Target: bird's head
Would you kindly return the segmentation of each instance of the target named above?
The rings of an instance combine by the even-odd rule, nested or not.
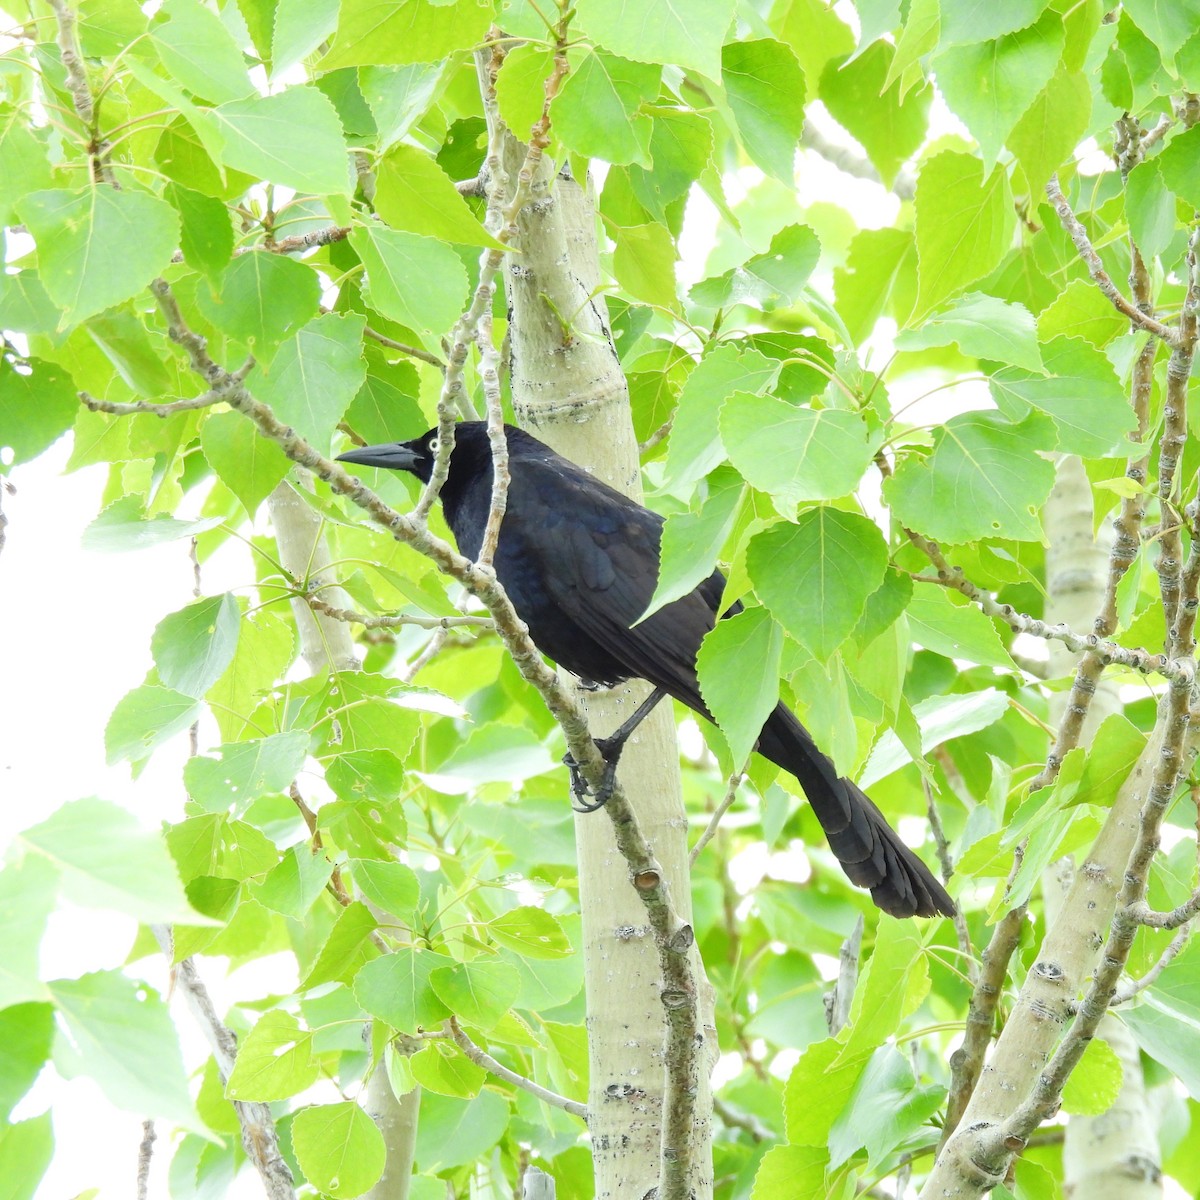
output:
[[[439,444],[437,427],[410,441],[386,443],[359,447],[337,456],[337,461],[358,465],[404,471],[411,473],[424,482],[428,482],[431,476]],[[461,425],[456,428],[456,434],[463,429]]]

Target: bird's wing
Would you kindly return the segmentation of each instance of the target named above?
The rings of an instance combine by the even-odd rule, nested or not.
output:
[[[702,587],[635,625],[654,593],[658,575],[663,518],[589,477],[557,469],[554,463],[521,464],[518,504],[523,520],[536,512],[536,523],[527,525],[522,548],[527,560],[540,557],[539,574],[547,593],[562,617],[611,654],[631,676],[643,677],[707,717],[696,679],[695,660],[702,639],[713,626],[721,581]]]

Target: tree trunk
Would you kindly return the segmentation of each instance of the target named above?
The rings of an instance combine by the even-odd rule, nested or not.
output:
[[[641,500],[638,454],[623,372],[610,339],[605,302],[592,294],[599,278],[594,209],[582,186],[547,169],[533,183],[533,197],[519,217],[521,253],[508,256],[506,275],[510,320],[512,402],[518,423],[610,485]],[[576,817],[589,1047],[589,1119],[598,1200],[641,1200],[657,1182],[661,1150],[664,1018],[658,957],[643,905],[630,883],[626,863],[617,850],[610,822],[599,812]],[[621,759],[620,779],[661,864],[681,919],[691,921],[686,817],[682,806],[674,718],[666,701],[637,730]],[[700,1047],[691,1193],[702,1200],[712,1192],[710,1072],[717,1053],[712,996],[698,954],[692,950],[705,1043]],[[648,693],[648,684],[640,683],[578,694],[595,736],[609,734]],[[503,167],[514,178],[524,159],[524,146],[506,135]]]
[[[1099,1035],[1120,1058],[1124,1074],[1117,1098],[1107,1111],[1097,1116],[1072,1115],[1067,1126],[1064,1148],[1064,1195],[1092,1200],[1162,1200],[1161,1171],[1156,1122],[1146,1094],[1139,1052],[1132,1036],[1120,1020],[1110,1015],[1100,1024]],[[1100,537],[1094,538],[1090,486],[1081,462],[1072,456],[1061,462],[1056,485],[1046,506],[1048,609],[1053,619],[1076,629],[1088,629],[1100,608],[1109,566],[1106,546],[1112,542],[1111,521],[1102,525]],[[1102,676],[1089,711],[1080,744],[1089,745],[1098,726],[1110,714],[1121,710],[1118,688],[1111,675]],[[1059,643],[1051,642],[1050,678],[1066,675],[1073,669],[1074,657]],[[1045,889],[1047,923],[1056,919],[1063,892],[1048,884]],[[1051,696],[1051,724],[1061,721],[1066,693],[1058,692]]]

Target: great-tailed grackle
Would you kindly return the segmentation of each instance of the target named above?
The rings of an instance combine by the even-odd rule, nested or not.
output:
[[[510,484],[494,562],[497,575],[540,651],[582,679],[608,687],[638,676],[710,720],[697,683],[696,656],[704,636],[714,627],[725,581],[717,570],[692,592],[636,624],[653,594],[657,580],[663,518],[607,486],[526,432],[507,426]],[[925,865],[899,838],[874,803],[851,781],[841,777],[791,711],[780,702],[764,725],[756,749],[799,780],[845,873],[856,884],[870,889],[876,906],[896,916],[953,914],[953,902]],[[484,422],[459,423],[448,476],[441,493],[444,514],[462,554],[473,559],[479,555],[489,510],[493,473],[490,447]],[[413,441],[364,447],[339,456],[345,462],[407,471],[428,482],[435,458],[436,428]],[[600,748],[614,761],[632,720]]]

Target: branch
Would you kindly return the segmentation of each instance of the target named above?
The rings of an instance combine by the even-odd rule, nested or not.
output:
[[[755,1115],[737,1108],[714,1096],[713,1101],[714,1112],[727,1127],[744,1130],[755,1143],[778,1140],[776,1132],[766,1125]]]
[[[451,1016],[446,1023],[449,1034],[467,1057],[478,1066],[499,1078],[527,1092],[543,1102],[578,1117],[586,1123],[588,1114],[585,1105],[553,1092],[504,1066],[479,1046],[462,1030],[455,1017]]]
[[[832,140],[819,130],[810,120],[805,120],[801,137],[801,145],[811,150],[845,173],[853,177],[874,182],[886,187],[878,171],[870,160],[851,147]],[[902,170],[897,175],[890,189],[900,200],[911,200],[915,194],[915,180],[909,171]]]
[[[241,1129],[243,1148],[262,1179],[268,1200],[296,1200],[293,1176],[280,1150],[276,1127],[268,1103],[233,1101]],[[186,958],[174,966],[175,981],[188,1003],[213,1053],[222,1084],[227,1082],[235,1063],[237,1049],[236,1036],[220,1020],[191,958]],[[173,939],[169,926],[153,925],[152,930],[169,962],[173,955]]]
[[[1168,345],[1174,345],[1176,337],[1175,331],[1139,309],[1122,294],[1105,270],[1098,254],[1092,245],[1085,228],[1074,214],[1059,185],[1056,174],[1046,183],[1046,193],[1059,216],[1060,221],[1087,267],[1092,278],[1106,298],[1137,328],[1156,336]]]
[[[306,249],[328,245],[343,240],[349,236],[352,227],[331,226],[305,234],[292,235],[267,243],[265,248],[277,254],[285,254]]]
[[[864,927],[864,919],[860,913],[851,934],[842,943],[839,955],[839,974],[834,987],[823,996],[827,1026],[831,1036],[835,1036],[849,1021],[854,991],[858,982],[859,963]]]

